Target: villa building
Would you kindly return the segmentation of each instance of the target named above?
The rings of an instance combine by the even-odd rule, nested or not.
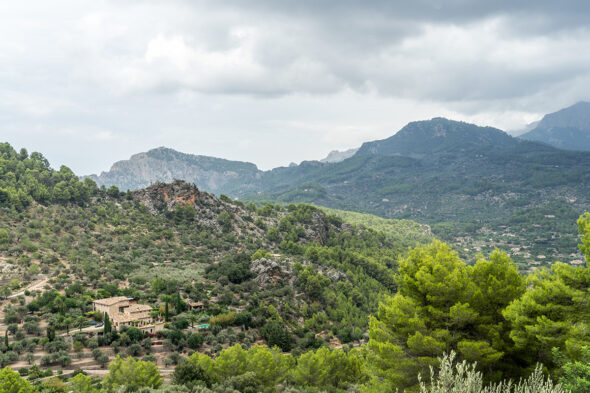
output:
[[[95,310],[108,315],[112,323],[113,329],[118,330],[124,326],[133,326],[147,332],[152,333],[163,329],[163,323],[153,318],[151,314],[152,307],[142,304],[137,304],[127,297],[121,296],[95,300],[93,304]]]

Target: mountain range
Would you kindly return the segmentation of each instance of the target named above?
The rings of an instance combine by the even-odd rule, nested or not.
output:
[[[181,153],[163,147],[133,156],[130,160],[116,163],[110,171],[91,177],[100,185],[114,185],[123,190],[141,188],[157,181],[186,180],[205,190],[248,201],[290,203],[304,202],[332,208],[373,214],[387,218],[410,219],[431,225],[435,235],[460,244],[467,238],[470,248],[484,249],[501,245],[510,250],[512,243],[528,244],[532,249],[522,253],[525,262],[532,263],[540,256],[551,253],[565,260],[577,259],[575,217],[590,208],[590,152],[565,150],[550,145],[549,140],[533,141],[525,139],[542,129],[564,136],[564,129],[584,130],[589,104],[582,103],[544,117],[535,130],[520,138],[513,137],[501,130],[440,118],[410,123],[389,138],[365,143],[357,150],[347,152],[333,162],[305,161],[299,164],[262,171],[253,164]],[[517,239],[502,238],[506,232]],[[535,228],[526,227],[534,221]]]
[[[109,186],[114,185],[122,189],[140,189],[158,181],[169,182],[175,179],[183,179],[211,192],[244,194],[240,183],[263,182],[264,177],[277,177],[270,174],[285,172],[280,168],[265,172],[258,169],[255,164],[206,156],[182,153],[165,147],[160,147],[146,152],[133,155],[130,159],[116,162],[109,171],[87,176],[101,185]],[[404,156],[421,159],[434,153],[460,151],[470,147],[466,144],[473,144],[471,148],[485,146],[498,152],[514,144],[516,139],[500,130],[489,127],[478,127],[475,138],[470,134],[474,129],[471,124],[456,122],[451,138],[446,136],[445,119],[435,118],[428,122],[412,122],[390,138],[379,141],[366,142],[361,147],[340,151],[333,151],[318,162],[325,164],[336,164],[358,155],[369,155]],[[563,150],[590,151],[590,102],[580,102],[572,106],[544,116],[542,120],[533,123],[518,138],[543,143]],[[290,164],[290,168],[316,166],[313,162],[304,162],[300,165]]]

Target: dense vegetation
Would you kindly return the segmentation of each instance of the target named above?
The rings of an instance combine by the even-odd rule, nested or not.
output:
[[[249,194],[238,187],[227,192],[249,200],[269,200],[287,203],[301,202],[334,208],[374,214],[382,217],[414,220],[430,225],[435,236],[455,244],[465,258],[471,258],[479,252],[489,253],[497,247],[512,254],[522,270],[547,263],[543,257],[554,254],[562,261],[578,260],[573,216],[578,216],[590,208],[590,200],[586,191],[590,181],[590,153],[559,150],[543,144],[515,139],[498,130],[442,119],[411,123],[388,139],[364,144],[355,156],[335,164],[307,162],[295,167],[279,168],[265,174],[258,183],[249,182],[255,189]],[[546,211],[544,220],[551,220],[552,229],[547,231],[534,221],[540,211]],[[553,211],[553,205],[562,205],[561,211]]]
[[[8,143],[0,143],[0,207],[10,207],[21,210],[27,207],[34,201],[39,203],[58,202],[65,203],[69,202],[82,203],[88,202],[91,196],[98,191],[96,185],[93,181],[80,182],[69,168],[62,166],[58,172],[50,169],[48,161],[39,153],[33,153],[29,156],[26,149],[22,149],[17,153]]]
[[[132,193],[120,193],[116,188],[98,189],[90,179],[69,178],[65,190],[70,199],[36,198],[39,188],[47,189],[48,195],[57,195],[59,172],[72,173],[66,168],[54,172],[40,154],[16,153],[9,145],[4,145],[2,179],[14,179],[5,189],[25,195],[22,199],[9,198],[3,201],[0,228],[0,262],[3,266],[0,292],[6,298],[3,317],[6,324],[16,326],[11,331],[11,340],[21,336],[26,326],[35,336],[43,331],[40,325],[48,324],[48,329],[59,334],[75,327],[88,325],[90,316],[100,322],[102,317],[91,312],[93,299],[122,295],[132,297],[157,309],[170,322],[169,329],[162,333],[166,346],[173,352],[203,347],[212,355],[235,343],[241,343],[247,347],[260,340],[295,352],[335,344],[358,344],[365,340],[369,314],[375,311],[381,294],[391,294],[395,289],[393,275],[398,257],[414,241],[401,235],[395,237],[364,227],[350,225],[311,206],[245,205],[222,196],[218,199],[186,183],[160,184]],[[147,353],[142,340],[112,333],[101,344],[140,354]],[[211,324],[211,331],[197,339],[185,329],[197,322]],[[46,359],[47,364],[68,363],[62,348]],[[187,303],[199,301],[206,305],[198,312],[189,312]],[[38,344],[38,338],[28,337],[30,344],[18,338],[19,346]],[[14,171],[23,166],[37,169]],[[89,191],[81,194],[74,193],[78,188]],[[87,341],[80,339],[80,344],[88,348]],[[29,291],[30,283],[39,285]]]
[[[60,182],[52,180],[55,173],[48,165],[36,166],[43,156],[16,152],[4,144],[1,179],[11,178],[2,188],[25,197],[5,198],[0,209],[0,250],[3,335],[0,358],[0,390],[4,392],[205,392],[387,392],[399,389],[408,392],[527,392],[560,393],[567,389],[575,393],[586,392],[590,381],[590,274],[587,267],[557,263],[524,276],[506,253],[496,250],[486,257],[479,255],[474,263],[467,263],[448,245],[438,240],[416,246],[416,240],[430,240],[429,233],[409,222],[368,220],[366,225],[353,224],[309,205],[257,206],[201,192],[187,183],[157,184],[143,190],[125,193],[94,187],[92,181],[69,178],[65,190],[88,189],[72,199],[35,199],[36,187],[45,187],[51,196]],[[153,307],[152,315],[165,321],[165,328],[153,335],[132,326],[116,330],[109,319],[91,309],[91,300],[120,295],[129,296]],[[581,250],[590,261],[590,212],[576,221],[582,238]],[[109,368],[105,378],[91,377],[88,364]],[[101,322],[100,336],[88,336],[86,326]],[[188,310],[198,300],[202,308]],[[509,384],[525,377],[518,387]],[[28,174],[39,180],[32,186]],[[410,228],[405,238],[400,228]],[[55,369],[68,371],[56,376]]]

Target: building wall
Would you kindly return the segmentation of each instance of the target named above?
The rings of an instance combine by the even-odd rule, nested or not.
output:
[[[109,314],[109,316],[112,320],[113,315],[119,313],[120,308],[129,306],[129,301],[127,300],[123,300],[121,301],[111,305],[106,305],[95,303],[94,304],[94,309],[104,314],[105,313]]]

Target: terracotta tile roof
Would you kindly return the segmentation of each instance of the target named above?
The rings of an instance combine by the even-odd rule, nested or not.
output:
[[[96,304],[106,305],[108,306],[116,304],[123,301],[129,301],[129,298],[124,296],[117,296],[119,297],[115,297],[100,299],[98,299],[93,302]]]
[[[141,316],[125,314],[121,313],[117,313],[112,316],[112,320],[117,323],[125,323],[129,322],[136,321],[143,319],[152,318],[148,316]]]
[[[142,304],[134,304],[124,309],[124,313],[135,313],[139,312],[152,311],[153,308],[151,306]]]

